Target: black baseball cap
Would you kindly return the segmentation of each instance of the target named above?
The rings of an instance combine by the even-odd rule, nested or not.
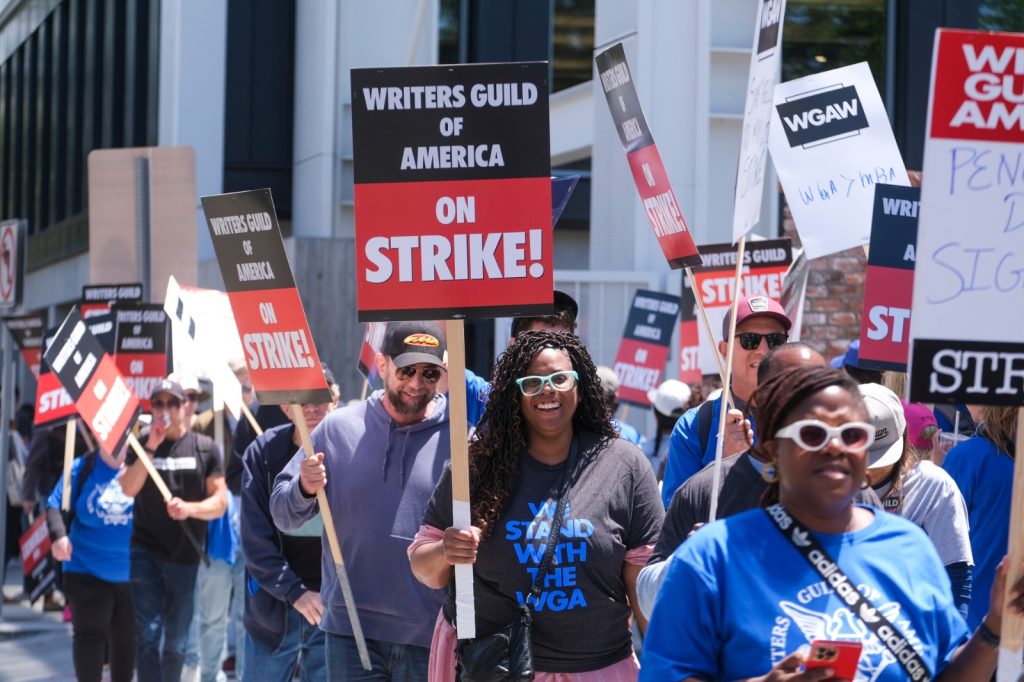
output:
[[[429,363],[442,367],[445,348],[445,337],[439,326],[431,321],[406,321],[402,322],[388,322],[380,352],[390,357],[397,367],[404,367],[419,363]]]

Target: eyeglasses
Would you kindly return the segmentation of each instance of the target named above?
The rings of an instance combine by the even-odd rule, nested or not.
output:
[[[418,372],[426,384],[433,384],[437,383],[441,376],[442,369],[435,366],[423,368],[417,368],[416,366],[398,367],[396,365],[395,374],[402,381],[411,380]]]
[[[162,409],[166,407],[170,409],[180,408],[182,406],[182,402],[176,398],[170,398],[165,401],[158,399],[151,400],[151,406],[155,408]]]
[[[834,438],[838,438],[844,447],[853,450],[865,450],[874,439],[875,431],[873,425],[862,422],[850,422],[838,427],[833,427],[817,419],[806,419],[797,421],[777,431],[774,437],[792,439],[798,446],[807,451],[818,451],[824,448]]]
[[[751,351],[756,350],[760,345],[762,339],[766,340],[769,349],[773,349],[787,342],[788,340],[788,334],[780,332],[762,334],[751,332],[736,333],[736,337],[739,341],[740,345],[744,350]]]
[[[530,397],[535,396],[541,393],[546,385],[550,385],[554,391],[564,392],[573,389],[578,381],[578,373],[573,370],[556,372],[545,376],[538,376],[534,375],[521,377],[515,380],[523,396]]]

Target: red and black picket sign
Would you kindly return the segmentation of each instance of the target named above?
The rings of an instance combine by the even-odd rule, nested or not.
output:
[[[20,538],[19,543],[24,579],[24,591],[30,602],[34,602],[48,590],[57,581],[56,563],[51,554],[51,544],[44,514],[40,514]]]
[[[161,304],[116,303],[111,310],[115,320],[114,362],[141,402],[143,411],[150,411],[150,397],[163,378],[172,371],[171,359],[170,324]]]
[[[680,302],[678,296],[639,289],[634,296],[613,368],[619,380],[618,400],[644,406],[651,405],[646,393],[661,384],[665,364],[669,354],[672,334],[679,312]]]
[[[270,190],[263,189],[203,197],[202,203],[252,381],[261,404],[289,404],[326,403],[332,400],[288,261]]]
[[[878,184],[875,189],[875,200],[862,313],[858,362],[860,368],[906,372],[909,352],[909,335],[913,293],[918,217],[920,202],[920,188]]]
[[[699,253],[689,230],[642,109],[622,44],[618,43],[595,57],[598,73],[616,129],[625,152],[635,183],[651,225],[670,267],[679,268],[700,263]]]
[[[45,360],[75,403],[76,410],[107,452],[117,453],[126,441],[129,431],[141,412],[140,401],[117,368],[111,355],[104,350],[76,309],[71,309],[44,354]]]
[[[548,64],[539,62],[351,70],[352,89],[358,314],[360,321],[512,316],[550,313],[553,308],[552,214],[548,98]]]
[[[35,377],[39,377],[43,335],[46,325],[46,317],[44,313],[39,312],[29,314],[7,317],[3,320],[26,364]]]
[[[112,306],[117,303],[141,302],[143,295],[142,285],[138,283],[124,283],[120,284],[110,284],[86,285],[82,287],[82,296],[79,309],[83,319],[88,319],[100,314],[109,312]]]
[[[49,328],[43,333],[42,342],[43,354],[40,358],[37,384],[34,427],[48,427],[58,425],[77,414],[73,399],[61,384],[58,377],[52,372],[45,358],[45,350],[49,347],[57,333],[58,328]],[[86,324],[90,332],[97,340],[105,352],[112,353],[114,349],[114,317],[109,311],[99,313],[90,318]]]

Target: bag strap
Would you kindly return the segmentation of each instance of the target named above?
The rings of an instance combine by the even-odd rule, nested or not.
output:
[[[708,400],[701,404],[696,414],[697,430],[699,439],[701,456],[706,451],[710,437],[711,425],[715,411],[716,400]]]
[[[830,585],[849,608],[875,635],[900,664],[911,681],[918,682],[930,682],[932,675],[922,657],[895,625],[860,592],[811,532],[790,515],[780,503],[768,507],[764,510],[775,526],[821,577]]]
[[[556,546],[560,537],[560,532],[565,509],[572,480],[572,474],[574,469],[578,451],[578,441],[574,434],[570,447],[569,455],[559,483],[559,497],[555,512],[553,516],[547,545],[539,567],[529,593],[525,600],[525,606],[532,608],[531,601],[539,597],[543,581],[550,567]]]
[[[98,454],[94,452],[88,452],[82,455],[83,459],[69,503],[69,508],[66,525],[68,534],[70,534],[72,524],[76,516],[76,507],[78,499],[84,487],[86,480],[91,474],[95,466]]]

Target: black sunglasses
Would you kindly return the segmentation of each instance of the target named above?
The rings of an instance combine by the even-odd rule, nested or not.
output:
[[[178,408],[182,406],[182,402],[176,398],[171,398],[165,401],[159,399],[151,400],[151,406],[157,408],[162,409],[165,407],[172,409]]]
[[[395,371],[397,377],[403,381],[412,379],[418,372],[426,383],[431,384],[437,383],[441,376],[441,369],[437,367],[418,368],[414,366],[400,367],[396,366]]]
[[[780,332],[762,334],[751,332],[744,332],[742,333],[737,333],[736,337],[739,341],[740,345],[744,350],[751,351],[756,350],[760,345],[762,339],[766,340],[769,349],[773,349],[788,342],[788,334]]]

